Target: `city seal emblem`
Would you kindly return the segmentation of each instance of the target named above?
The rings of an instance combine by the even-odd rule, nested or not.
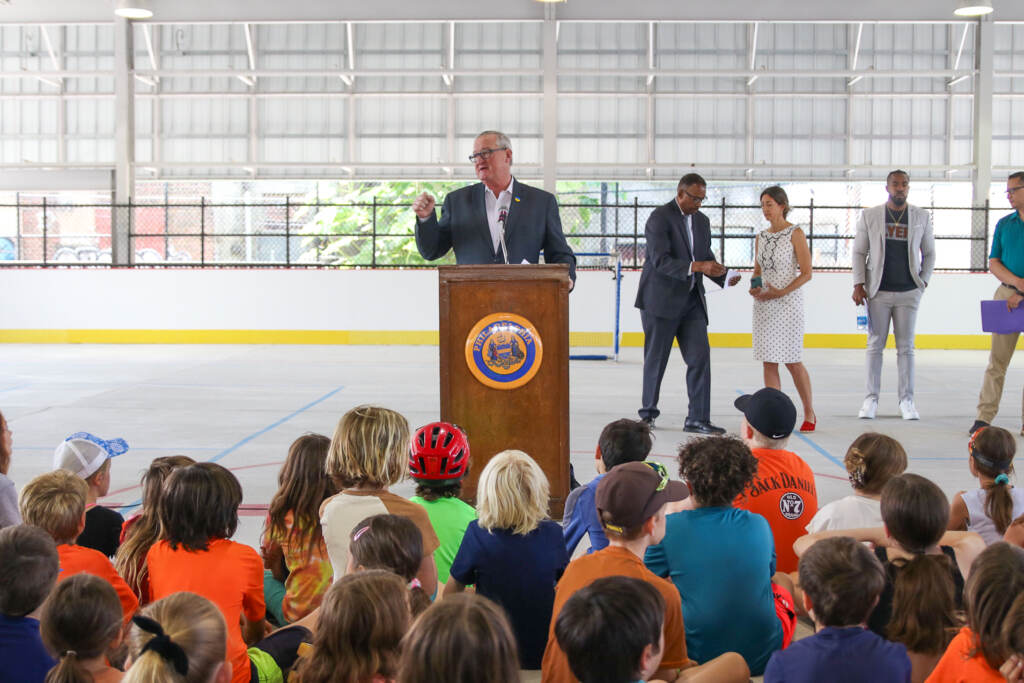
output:
[[[542,341],[536,329],[528,319],[509,313],[496,313],[487,316],[478,321],[468,334],[465,349],[466,360],[470,371],[480,382],[489,387],[502,390],[511,390],[527,384],[538,372],[542,361]]]

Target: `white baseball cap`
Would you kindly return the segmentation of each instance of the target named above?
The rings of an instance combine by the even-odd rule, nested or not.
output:
[[[99,470],[107,459],[120,455],[128,451],[129,447],[124,439],[103,440],[87,432],[77,432],[68,437],[55,450],[52,470],[65,469],[84,479],[89,477]]]

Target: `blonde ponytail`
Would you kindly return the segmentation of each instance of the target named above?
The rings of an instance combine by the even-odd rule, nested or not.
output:
[[[133,663],[122,683],[207,683],[219,665],[226,661],[226,625],[219,609],[209,600],[193,593],[179,592],[150,605],[139,612],[143,617],[154,622],[160,632],[154,634],[152,625],[142,620],[143,626],[136,622],[131,629],[131,647]],[[175,652],[181,651],[184,655],[184,666],[169,651]],[[164,646],[157,646],[159,640]]]

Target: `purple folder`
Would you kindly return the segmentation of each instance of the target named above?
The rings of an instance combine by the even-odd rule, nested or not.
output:
[[[1024,302],[1011,312],[1007,310],[1006,300],[982,300],[981,307],[982,328],[984,332],[1005,334],[1010,333],[1024,332]]]

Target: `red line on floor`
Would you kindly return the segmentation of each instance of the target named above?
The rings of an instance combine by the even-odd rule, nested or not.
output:
[[[130,491],[141,489],[141,483],[131,486],[108,492],[107,496],[104,499],[104,505],[108,507],[118,507],[123,504],[117,504],[109,502],[105,499],[111,496]],[[272,466],[279,466],[284,464],[284,461],[274,461],[276,462],[260,463],[226,468],[232,471]]]

